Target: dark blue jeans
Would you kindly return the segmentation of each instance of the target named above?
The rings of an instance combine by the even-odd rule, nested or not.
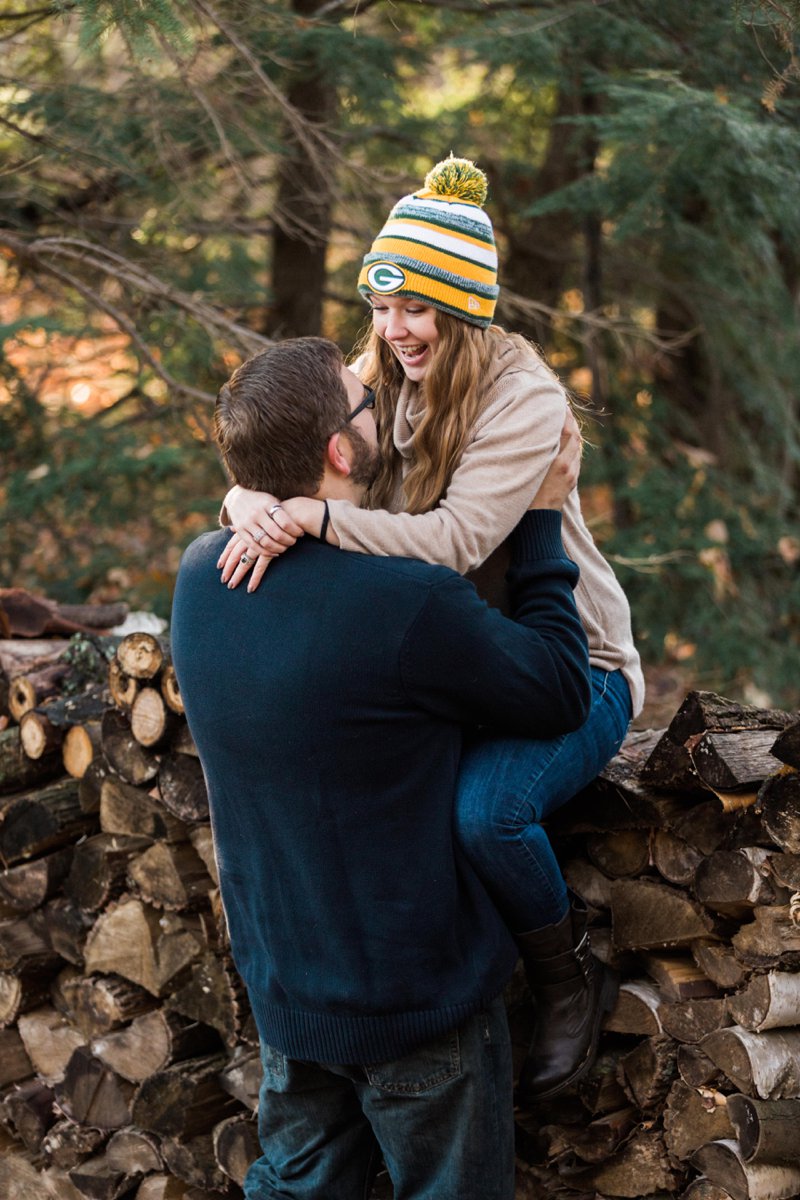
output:
[[[453,1030],[396,1061],[365,1066],[310,1063],[291,1060],[270,1047],[262,1047],[264,1075],[259,1102],[259,1136],[263,1154],[249,1169],[245,1182],[246,1200],[366,1200],[382,1155],[393,1184],[395,1200],[513,1200],[514,1178],[511,1048],[504,1004],[500,997],[487,1008]]]
[[[631,718],[631,701],[628,683],[620,671],[610,672],[592,668],[593,703],[588,718],[580,730],[554,739],[538,740],[515,737],[479,736],[462,755],[456,806],[457,837],[474,868],[487,887],[512,932],[521,934],[558,922],[568,910],[566,886],[548,838],[540,823],[590,782],[619,750]]]

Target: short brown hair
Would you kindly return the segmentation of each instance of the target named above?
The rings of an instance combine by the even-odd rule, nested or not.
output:
[[[237,484],[253,490],[268,491],[282,499],[316,492],[322,480],[325,444],[330,435],[345,424],[349,413],[348,395],[341,377],[342,353],[333,342],[316,336],[281,341],[243,363],[219,391],[214,412],[214,433],[228,470]]]

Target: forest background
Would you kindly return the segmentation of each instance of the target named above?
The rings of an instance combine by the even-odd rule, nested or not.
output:
[[[181,549],[214,522],[227,483],[209,437],[214,395],[235,364],[276,337],[323,332],[349,351],[364,326],[365,310],[354,289],[358,265],[394,199],[420,186],[428,167],[452,151],[486,170],[501,263],[499,321],[530,336],[590,413],[581,487],[590,528],[631,598],[637,640],[648,664],[674,664],[701,686],[794,708],[800,703],[799,308],[800,294],[800,0],[276,0],[259,4],[226,0],[1,0],[0,25],[0,581],[69,601],[118,597],[166,616]]]

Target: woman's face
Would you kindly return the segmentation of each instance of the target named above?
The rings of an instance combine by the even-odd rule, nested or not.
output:
[[[436,323],[436,309],[418,300],[407,297],[389,297],[372,294],[368,297],[372,308],[372,318],[375,331],[390,347],[400,363],[408,379],[418,383],[424,379],[440,338]]]

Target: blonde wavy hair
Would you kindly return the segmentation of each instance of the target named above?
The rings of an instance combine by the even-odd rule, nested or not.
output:
[[[483,383],[489,362],[500,342],[511,336],[497,326],[480,328],[436,309],[435,318],[440,340],[421,388],[424,401],[424,414],[415,432],[413,462],[403,482],[405,510],[411,514],[431,511],[444,496],[486,400],[487,390]],[[388,345],[373,329],[368,329],[353,354],[367,356],[361,374],[363,381],[376,392],[376,417],[382,460],[381,470],[369,493],[369,507],[384,507],[393,493],[401,467],[401,460],[393,440],[393,427],[398,398],[405,376],[400,363]]]

